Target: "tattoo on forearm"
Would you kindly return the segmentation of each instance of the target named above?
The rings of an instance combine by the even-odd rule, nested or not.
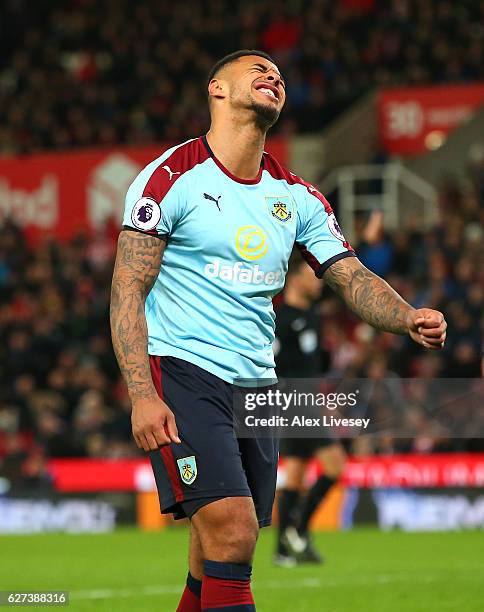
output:
[[[119,238],[111,291],[110,314],[112,341],[117,360],[132,400],[157,395],[151,377],[147,350],[147,327],[145,315],[145,300],[159,273],[161,262],[166,244],[164,240],[133,231],[121,231]]]
[[[401,334],[407,333],[407,316],[412,307],[385,281],[362,265],[356,258],[345,258],[336,262],[328,268],[324,275],[324,279],[336,293],[340,295],[351,309],[365,321],[376,328],[385,331]]]

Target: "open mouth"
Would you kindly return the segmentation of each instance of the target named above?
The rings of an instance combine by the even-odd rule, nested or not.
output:
[[[254,85],[255,89],[271,99],[277,101],[279,100],[279,92],[277,88],[267,83],[261,82]]]

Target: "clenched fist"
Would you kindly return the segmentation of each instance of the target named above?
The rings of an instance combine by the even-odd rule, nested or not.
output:
[[[410,311],[407,317],[407,326],[410,337],[417,343],[431,350],[441,350],[444,346],[446,335],[447,324],[445,320],[444,316],[441,312],[427,308],[423,308]]]

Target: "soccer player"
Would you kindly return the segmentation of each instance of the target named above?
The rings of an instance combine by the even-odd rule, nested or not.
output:
[[[270,524],[275,487],[278,453],[276,439],[238,439],[234,436],[232,409],[234,383],[239,379],[271,379],[274,375],[274,315],[270,299],[282,289],[289,256],[295,242],[318,277],[324,277],[354,311],[377,328],[411,336],[415,341],[434,350],[443,346],[446,325],[442,314],[429,309],[414,310],[381,279],[363,267],[341,232],[328,203],[317,189],[282,167],[272,156],[264,152],[265,134],[277,119],[285,101],[285,82],[273,60],[263,52],[246,50],[225,57],[210,70],[208,89],[211,124],[208,134],[171,148],[141,171],[127,192],[123,230],[120,234],[112,285],[111,316],[113,346],[132,401],[132,432],[139,447],[150,453],[162,512],[190,518],[189,574],[178,612],[211,611],[249,612],[255,610],[250,584],[251,566],[259,527]]]
[[[322,557],[314,547],[309,534],[309,522],[319,504],[343,473],[346,457],[342,444],[333,438],[282,438],[280,450],[285,459],[285,483],[279,494],[278,500],[279,520],[276,552],[274,556],[275,564],[285,567],[292,567],[298,562],[322,562]],[[314,302],[321,296],[321,283],[301,256],[295,250],[289,264],[284,293],[284,302],[277,311],[275,351],[277,375],[284,378],[319,378],[323,370],[319,335],[320,321]],[[314,456],[324,465],[324,474],[317,479],[305,496],[301,498],[308,462]]]

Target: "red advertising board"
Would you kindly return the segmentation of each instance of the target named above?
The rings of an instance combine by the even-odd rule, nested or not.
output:
[[[131,182],[142,168],[169,147],[166,143],[141,147],[122,147],[115,149],[92,149],[76,152],[34,155],[11,158],[0,158],[0,217],[10,217],[26,230],[28,237],[35,241],[41,236],[54,235],[62,239],[68,239],[80,230],[90,231],[103,227],[108,219],[112,219],[117,223],[121,221],[126,191]],[[282,164],[287,165],[288,149],[285,139],[274,138],[267,142],[267,148]]]
[[[348,461],[343,481],[344,485],[361,488],[415,487],[420,488],[447,487],[484,487],[484,454],[457,454],[376,456],[364,458],[352,458]],[[141,459],[117,460],[59,459],[49,461],[48,469],[54,480],[55,487],[58,491],[67,492],[122,491],[153,491],[155,486],[149,461]],[[282,462],[281,471],[285,470]]]
[[[384,150],[390,154],[407,155],[414,155],[427,152],[440,146],[448,134],[464,121],[468,120],[484,103],[484,83],[476,83],[471,85],[450,85],[427,87],[413,87],[382,90],[379,95],[378,106],[380,137]]]
[[[353,459],[348,463],[343,482],[349,486],[366,488],[409,487],[423,488],[446,487],[484,487],[484,454],[456,454],[376,456],[365,458]]]

